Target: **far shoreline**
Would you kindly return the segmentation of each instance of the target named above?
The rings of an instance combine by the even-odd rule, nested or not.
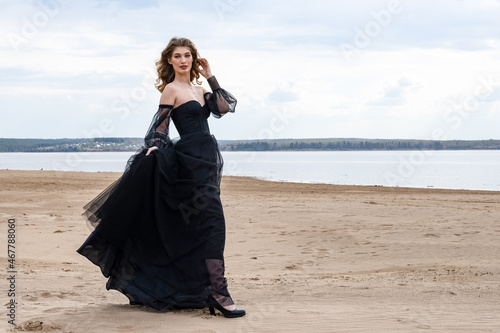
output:
[[[218,144],[221,151],[344,151],[390,151],[425,150],[500,150],[500,140],[496,139],[466,140],[441,140],[419,139],[379,139],[357,138],[297,138],[224,140],[219,138]],[[137,137],[97,137],[93,138],[64,138],[56,139],[26,138],[0,138],[0,152],[66,152],[70,153],[89,152],[107,152],[134,151],[141,148],[144,144],[144,139]]]

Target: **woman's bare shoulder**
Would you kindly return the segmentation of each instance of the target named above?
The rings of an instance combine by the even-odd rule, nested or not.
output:
[[[199,85],[194,87],[197,89],[198,93],[202,94],[203,95],[208,92],[203,86]]]
[[[173,105],[174,105],[176,99],[177,93],[177,89],[176,91],[175,85],[169,84],[167,84],[164,89],[161,95],[160,100],[160,104]]]

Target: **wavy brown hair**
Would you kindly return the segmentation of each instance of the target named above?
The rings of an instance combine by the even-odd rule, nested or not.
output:
[[[174,50],[178,47],[186,47],[190,50],[193,60],[191,69],[190,74],[190,82],[196,81],[196,83],[200,85],[202,83],[199,80],[200,75],[198,65],[198,59],[199,55],[197,50],[193,42],[187,38],[183,38],[174,37],[170,41],[166,48],[162,51],[161,58],[155,63],[157,69],[158,77],[156,81],[155,86],[161,93],[167,84],[173,81],[175,77],[175,73],[172,65],[167,62],[172,56]]]

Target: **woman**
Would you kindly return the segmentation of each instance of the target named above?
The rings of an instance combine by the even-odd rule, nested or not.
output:
[[[124,174],[93,200],[84,207],[86,218],[95,229],[78,251],[99,267],[105,277],[109,277],[106,288],[120,291],[129,298],[131,304],[146,305],[156,309],[177,308],[202,308],[208,306],[211,314],[215,316],[215,307],[226,317],[233,318],[245,315],[245,310],[237,309],[228,293],[224,270],[225,221],[220,196],[220,181],[223,162],[215,138],[210,134],[207,119],[211,112],[217,119],[229,112],[234,112],[236,100],[231,94],[220,88],[206,59],[200,58],[193,43],[186,38],[172,38],[156,64],[158,73],[157,88],[162,93],[159,108],[152,121],[145,138],[145,145],[129,159]],[[167,135],[171,118],[180,134],[180,139],[174,144]],[[200,74],[206,78],[212,89],[212,93],[192,83],[199,83]]]

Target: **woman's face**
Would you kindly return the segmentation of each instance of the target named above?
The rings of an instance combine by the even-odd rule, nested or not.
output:
[[[168,61],[173,67],[174,71],[177,73],[182,73],[186,72],[189,73],[192,67],[193,58],[190,49],[186,47],[176,47],[173,52],[171,57]]]

